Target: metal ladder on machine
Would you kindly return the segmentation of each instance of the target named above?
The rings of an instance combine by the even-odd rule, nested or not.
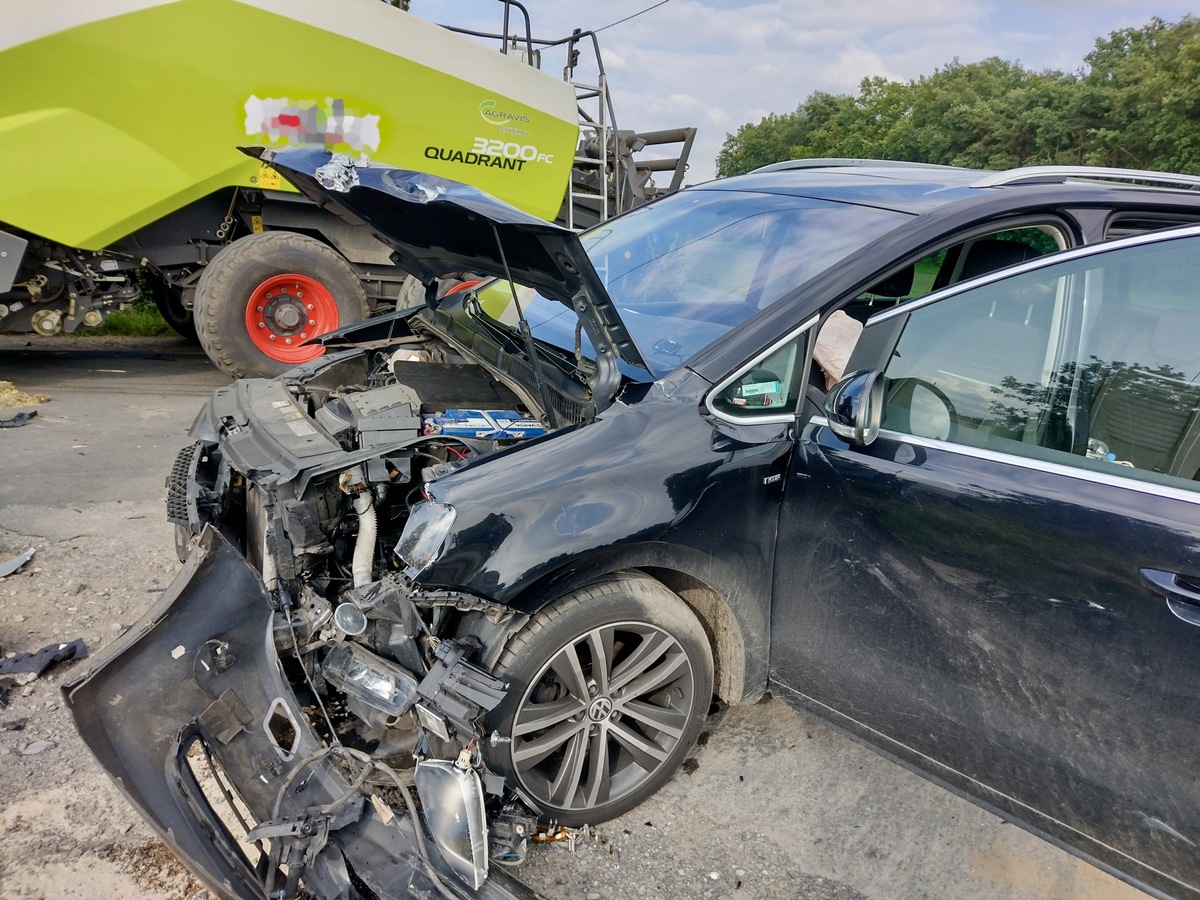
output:
[[[663,195],[677,191],[682,185],[696,129],[689,127],[639,133],[618,129],[599,46],[594,33],[576,30],[566,41],[568,63],[563,76],[575,87],[579,117],[580,139],[560,220],[573,230],[581,230]],[[577,81],[574,76],[575,63],[579,57],[576,44],[590,38],[598,75],[594,84]],[[677,157],[634,160],[634,155],[647,147],[680,143]],[[654,172],[672,172],[669,186],[660,187],[651,180]]]
[[[577,29],[568,37],[551,41],[532,38],[528,12],[518,0],[500,0],[503,4],[503,30],[500,35],[444,25],[448,30],[480,38],[499,38],[501,52],[522,59],[526,64],[540,69],[543,49],[564,48],[567,55],[562,77],[575,87],[579,117],[580,137],[566,194],[557,222],[579,231],[662,195],[672,193],[681,188],[696,129],[689,127],[641,133],[618,130],[596,33]],[[598,74],[594,85],[577,81],[574,74],[581,55],[580,44],[589,44]],[[676,157],[635,160],[634,155],[647,147],[680,143]],[[651,180],[655,172],[672,172],[670,184],[662,189]],[[524,34],[509,32],[513,10],[523,19]]]
[[[686,127],[648,132],[621,131],[617,128],[602,68],[596,85],[574,82],[580,113],[580,141],[564,207],[566,227],[578,230],[589,227],[658,197],[673,193],[682,187],[696,128]],[[633,155],[648,147],[679,143],[678,156],[665,158],[635,159]],[[656,185],[651,179],[655,172],[669,172],[673,174],[667,187]],[[594,116],[586,108],[590,100],[597,107]]]
[[[575,231],[610,218],[609,203],[612,192],[608,189],[614,156],[612,142],[615,132],[605,72],[600,64],[597,84],[593,85],[573,80],[573,66],[564,70],[564,77],[570,80],[576,92],[580,136],[568,185],[564,209],[566,226]],[[588,112],[589,106],[596,108],[595,116]]]

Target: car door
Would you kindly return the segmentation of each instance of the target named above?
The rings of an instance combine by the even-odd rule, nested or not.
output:
[[[814,417],[802,430],[782,506],[772,617],[771,676],[776,689],[916,766],[1144,883],[1174,894],[1200,895],[1200,785],[1196,764],[1200,735],[1200,351],[1200,235],[1097,249],[881,313],[867,323],[846,371],[881,371],[882,431],[868,446],[838,437],[827,418]]]

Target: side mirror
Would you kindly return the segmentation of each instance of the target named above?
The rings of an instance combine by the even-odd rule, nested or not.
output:
[[[824,403],[824,411],[834,433],[854,445],[862,447],[870,445],[877,437],[880,429],[883,411],[883,372],[877,369],[852,373],[835,384],[828,393]]]

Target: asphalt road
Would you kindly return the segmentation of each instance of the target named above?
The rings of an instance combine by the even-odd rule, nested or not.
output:
[[[551,898],[685,897],[842,898],[1079,898],[1121,900],[1145,896],[1100,871],[918,777],[776,700],[729,711],[713,725],[687,767],[660,794],[624,818],[600,826],[588,841],[539,848],[516,874]],[[61,632],[56,616],[76,615],[81,595],[98,608],[77,626],[101,644],[154,598],[146,590],[159,590],[174,575],[169,526],[162,517],[164,477],[204,397],[227,380],[183,340],[96,339],[39,341],[0,336],[0,378],[21,390],[53,397],[26,427],[0,430],[0,547],[40,541],[58,549],[53,572],[30,572],[18,589],[0,590],[0,641],[37,645]],[[94,848],[125,839],[154,842],[136,829],[103,833],[81,848],[71,843],[69,823],[36,844],[0,842],[0,897],[200,897],[182,876],[164,888],[162,860],[142,846],[114,856]],[[84,794],[102,781],[77,742],[56,733],[77,776],[63,780],[61,767],[27,765],[25,782],[0,788],[0,832],[30,831],[29,811],[44,793],[45,808],[91,802]],[[25,693],[0,718],[31,717],[27,732],[35,734],[39,715],[61,715],[50,689]],[[90,883],[69,885],[83,863],[64,863],[66,875],[35,877],[22,867],[56,865],[56,854],[84,861],[99,853]],[[138,887],[103,874],[111,855]],[[33,613],[26,598],[69,597]],[[127,540],[129,565],[118,559]],[[113,585],[90,594],[107,577]],[[28,744],[9,743],[14,755]]]

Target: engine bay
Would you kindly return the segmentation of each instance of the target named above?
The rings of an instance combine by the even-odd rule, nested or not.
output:
[[[508,607],[460,592],[422,589],[412,580],[414,548],[405,527],[430,511],[425,485],[488,454],[547,433],[547,428],[513,390],[436,338],[414,336],[399,346],[331,355],[282,379],[248,379],[217,391],[192,431],[201,439],[181,451],[168,482],[168,518],[175,524],[179,555],[184,558],[206,527],[217,528],[257,571],[274,602],[272,632],[282,668],[310,727],[327,743],[411,778],[428,816],[429,792],[460,791],[479,819],[454,870],[475,888],[485,875],[489,858],[519,862],[537,831],[538,818],[487,763],[487,749],[501,738],[486,731],[482,721],[504,697],[507,685],[487,672],[484,649],[526,618]]]

